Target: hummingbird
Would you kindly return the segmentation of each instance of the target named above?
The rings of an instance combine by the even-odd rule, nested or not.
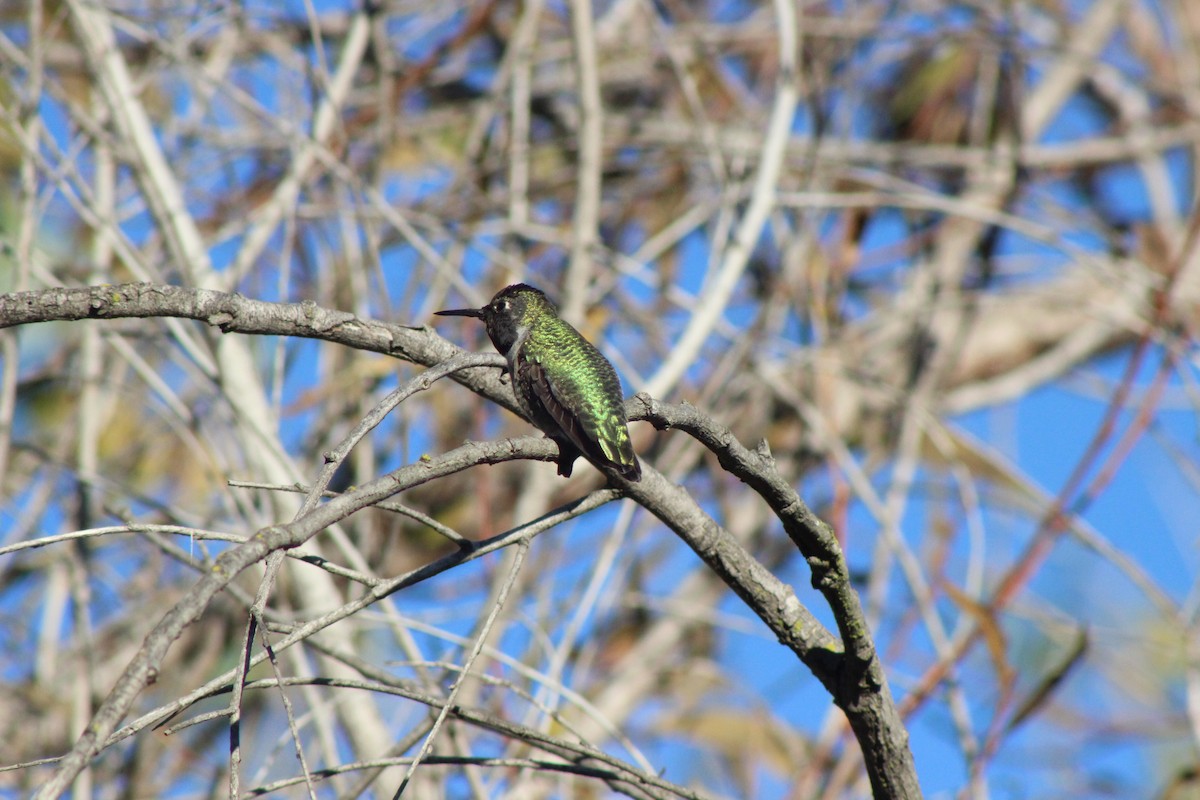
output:
[[[516,397],[527,418],[559,445],[558,475],[570,477],[575,459],[582,455],[600,467],[608,467],[630,481],[640,481],[641,468],[632,446],[619,378],[610,362],[569,323],[559,316],[557,307],[542,291],[521,282],[502,289],[482,308],[437,311],[437,315],[482,318],[491,342],[506,359]]]

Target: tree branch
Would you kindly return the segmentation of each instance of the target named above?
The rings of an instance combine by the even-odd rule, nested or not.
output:
[[[905,732],[877,658],[841,552],[828,527],[817,518],[776,470],[767,452],[751,453],[725,429],[690,406],[664,404],[641,394],[628,402],[631,420],[648,420],[660,429],[680,428],[716,453],[722,466],[762,495],[813,569],[813,584],[831,604],[845,647],[802,605],[791,588],[758,562],[729,532],[707,515],[687,492],[647,465],[641,481],[632,484],[610,475],[610,480],[679,535],[808,667],[846,713],[862,747],[876,797],[916,797],[920,792]],[[141,284],[0,294],[0,327],[50,320],[169,316],[198,319],[227,332],[304,336],[435,363],[459,351],[429,330],[380,325],[311,304],[272,304],[220,292]],[[361,509],[406,489],[473,465],[522,458],[553,459],[555,446],[549,439],[534,439],[491,443],[469,443],[436,459],[402,468],[314,508],[292,522],[259,531],[252,538],[218,558],[212,570],[157,624],[41,797],[51,797],[94,757],[147,683],[152,680],[171,642],[201,615],[213,597],[241,571],[275,551],[296,546]],[[495,368],[477,368],[461,373],[460,382],[482,395],[511,407],[511,390],[497,381]]]

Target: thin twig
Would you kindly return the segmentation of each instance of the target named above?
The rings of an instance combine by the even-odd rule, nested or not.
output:
[[[420,749],[409,765],[404,778],[394,794],[394,799],[402,796],[416,770],[422,761],[429,755],[438,734],[443,726],[461,688],[468,677],[486,642],[488,636],[515,583],[528,551],[529,544],[526,538],[517,542],[508,576],[502,586],[496,601],[492,605],[488,615],[460,672]]]

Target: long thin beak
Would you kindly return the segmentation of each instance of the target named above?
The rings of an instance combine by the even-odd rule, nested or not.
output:
[[[484,311],[481,309],[458,309],[454,310],[448,310],[436,311],[434,315],[447,316],[459,316],[479,318],[484,318]]]

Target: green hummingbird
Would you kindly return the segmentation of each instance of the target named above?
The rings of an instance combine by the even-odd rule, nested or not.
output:
[[[558,474],[569,478],[575,460],[582,455],[599,467],[608,467],[630,481],[640,481],[641,470],[631,442],[620,382],[610,362],[570,324],[560,317],[557,308],[542,291],[521,282],[502,289],[482,308],[437,311],[437,315],[482,318],[489,337],[497,350],[506,357],[516,397],[527,418],[559,445]]]

